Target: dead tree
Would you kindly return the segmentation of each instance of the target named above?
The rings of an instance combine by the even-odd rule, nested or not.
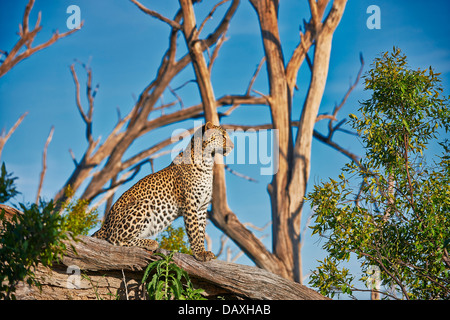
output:
[[[278,130],[279,150],[275,150],[280,156],[277,172],[268,188],[272,204],[272,232],[273,242],[272,251],[265,247],[238,219],[234,213],[228,206],[226,198],[226,185],[223,167],[216,165],[214,171],[213,207],[210,217],[214,224],[227,234],[258,266],[287,278],[300,282],[302,277],[301,272],[300,231],[302,207],[310,170],[311,145],[314,134],[314,129],[327,77],[333,34],[344,12],[346,0],[334,0],[326,18],[325,11],[329,1],[309,1],[312,16],[310,22],[305,25],[305,33],[300,35],[300,43],[294,51],[290,60],[285,65],[278,29],[278,1],[255,0],[251,2],[259,19],[264,48],[269,87],[269,94],[265,95],[266,104],[270,107],[272,118],[271,128]],[[205,119],[218,125],[219,121],[214,93],[205,59],[201,52],[192,1],[180,0],[183,16],[183,33],[192,58],[197,82],[205,111]],[[293,138],[291,114],[293,96],[298,71],[310,48],[314,43],[314,58],[311,67],[311,80],[308,92],[297,127],[298,131],[297,136]]]
[[[333,133],[342,126],[343,120],[334,125],[340,107],[336,107],[332,115],[319,115],[319,110],[327,79],[332,39],[345,9],[346,0],[332,0],[330,9],[326,12],[330,0],[309,1],[311,16],[309,22],[305,22],[298,44],[288,61],[284,61],[283,49],[278,30],[278,1],[268,0],[250,0],[258,18],[264,51],[269,93],[253,95],[252,87],[256,72],[244,94],[230,94],[216,98],[211,80],[212,66],[224,41],[229,24],[239,5],[240,0],[227,0],[218,2],[200,24],[196,19],[195,10],[198,1],[179,0],[180,7],[172,19],[163,16],[135,0],[131,0],[141,11],[169,26],[170,30],[168,48],[161,61],[156,77],[142,92],[133,108],[124,118],[119,117],[117,124],[103,142],[92,136],[94,101],[98,88],[92,85],[92,71],[89,66],[83,65],[87,74],[87,108],[81,105],[79,80],[73,64],[70,69],[75,83],[76,105],[86,126],[87,149],[78,161],[73,155],[75,169],[63,187],[56,196],[56,200],[63,200],[65,196],[64,189],[70,185],[76,192],[86,180],[88,185],[82,192],[81,198],[92,200],[100,195],[114,193],[117,187],[132,180],[139,172],[144,164],[149,162],[157,153],[172,143],[170,138],[158,140],[150,147],[128,158],[123,157],[134,140],[156,129],[188,119],[203,118],[218,125],[220,116],[226,116],[238,105],[260,105],[271,109],[271,123],[252,127],[256,129],[269,128],[277,130],[279,140],[277,152],[280,156],[277,171],[268,187],[272,212],[272,248],[267,248],[238,218],[227,202],[225,174],[223,165],[216,165],[214,169],[214,184],[212,210],[209,214],[210,220],[237,244],[257,266],[297,282],[301,282],[301,223],[303,202],[309,177],[311,157],[311,144],[314,137],[345,154],[353,160],[358,160],[355,156],[332,141]],[[201,103],[185,108],[180,99],[170,86],[175,77],[190,64],[193,68]],[[291,118],[298,70],[306,59],[310,67],[311,78],[299,120]],[[203,28],[221,5],[228,5],[227,9],[212,33],[202,36]],[[327,136],[314,130],[315,123],[322,119],[329,119],[329,132]],[[180,33],[184,39],[188,51],[177,60],[178,45],[176,40]],[[165,91],[175,95],[175,100],[169,103],[158,104]],[[168,108],[177,104],[182,107],[178,110],[168,113]],[[149,120],[149,115],[155,112],[162,112],[158,118]],[[233,106],[225,112],[218,111],[223,106]],[[227,127],[246,127],[244,123]],[[307,54],[312,51],[312,60]],[[294,126],[298,129],[294,137]],[[207,50],[209,59],[204,55]]]

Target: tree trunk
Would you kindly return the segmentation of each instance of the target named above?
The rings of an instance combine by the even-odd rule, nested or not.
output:
[[[332,40],[334,32],[343,14],[346,3],[346,0],[335,0],[329,14],[322,25],[318,17],[314,17],[319,9],[315,3],[311,1],[313,20],[316,37],[314,56],[310,87],[303,107],[299,124],[297,134],[291,166],[292,173],[288,188],[289,202],[288,224],[292,229],[290,233],[290,240],[296,244],[293,253],[296,258],[294,263],[295,277],[296,281],[301,281],[302,276],[301,267],[301,256],[300,233],[302,210],[305,195],[310,172],[311,147],[312,143],[314,127],[325,88],[328,72]]]
[[[301,241],[300,236],[301,214],[310,168],[311,143],[315,124],[327,77],[332,37],[344,11],[346,0],[335,0],[327,17],[322,24],[323,16],[328,0],[309,1],[312,18],[308,25],[305,36],[301,36],[301,42],[295,51],[286,68],[278,29],[278,1],[266,0],[250,0],[259,18],[260,26],[267,63],[267,69],[270,88],[269,104],[271,109],[273,128],[277,130],[279,142],[278,146],[279,158],[278,170],[268,188],[270,194],[272,206],[272,222],[273,252],[282,263],[279,274],[301,283]],[[312,43],[312,38],[315,38],[315,48],[310,87],[304,104],[296,138],[294,146],[291,128],[292,95],[295,84],[296,75],[303,59]]]
[[[214,224],[231,237],[240,248],[254,261],[256,265],[274,273],[281,274],[286,278],[290,276],[284,273],[284,267],[281,260],[278,259],[266,249],[264,245],[242,224],[228,206],[226,192],[225,174],[221,155],[216,155],[214,171],[212,210],[210,217]],[[184,35],[190,54],[195,73],[198,86],[204,109],[205,119],[217,125],[219,124],[219,119],[216,106],[216,102],[210,75],[205,58],[198,37],[195,15],[191,1],[187,0],[180,0],[180,4],[183,14],[183,28]],[[235,10],[239,2],[234,0],[229,10]]]
[[[288,214],[289,204],[289,196],[287,193],[287,185],[290,179],[290,166],[292,155],[292,132],[290,126],[291,116],[291,99],[285,75],[285,66],[278,29],[278,1],[261,0],[263,1],[251,1],[258,15],[263,43],[265,52],[270,91],[270,96],[269,101],[271,112],[273,127],[277,131],[278,137],[278,150],[273,150],[279,154],[278,170],[268,188],[271,197],[272,209],[272,252],[282,263],[278,266],[280,274],[289,279],[294,279],[293,267],[294,263],[293,254],[294,250],[290,235]]]
[[[278,1],[266,0],[250,0],[258,16],[265,54],[270,92],[267,98],[271,110],[272,124],[279,140],[273,151],[279,154],[278,170],[268,188],[270,194],[272,207],[272,252],[268,251],[256,237],[242,225],[229,207],[226,199],[226,187],[224,171],[221,165],[215,165],[212,208],[210,219],[236,243],[258,266],[292,280],[301,282],[301,241],[300,236],[301,214],[310,168],[311,139],[327,77],[332,37],[345,8],[346,0],[336,0],[323,23],[323,17],[328,0],[310,1],[312,19],[307,29],[287,66],[285,64],[278,28]],[[208,68],[198,36],[194,10],[191,2],[187,0],[180,0],[183,16],[183,32],[188,47],[203,105],[206,120],[218,124],[219,120],[216,108],[216,102]],[[314,62],[309,90],[303,109],[294,146],[291,124],[292,95],[297,72],[313,41],[315,40]]]

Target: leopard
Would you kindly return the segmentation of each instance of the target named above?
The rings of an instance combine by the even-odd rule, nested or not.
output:
[[[203,262],[216,258],[214,253],[205,250],[204,240],[208,206],[212,199],[214,158],[216,153],[227,156],[235,146],[227,132],[220,126],[208,122],[195,131],[187,147],[173,159],[169,165],[161,170],[147,175],[122,194],[113,205],[106,216],[103,225],[91,236],[105,240],[114,245],[123,246],[137,246],[154,252],[159,246],[157,241],[147,238],[159,233],[169,226],[176,218],[183,217],[185,228],[192,254],[196,260]]]

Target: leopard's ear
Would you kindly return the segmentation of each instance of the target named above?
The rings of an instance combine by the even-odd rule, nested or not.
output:
[[[205,128],[207,129],[211,129],[214,128],[214,125],[209,121],[205,124]]]

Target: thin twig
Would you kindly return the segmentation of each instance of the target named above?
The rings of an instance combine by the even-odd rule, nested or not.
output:
[[[198,82],[194,79],[190,80],[189,80],[185,82],[181,85],[173,89],[175,91],[176,91],[183,88],[185,86],[190,83],[194,83]]]
[[[198,33],[199,34],[200,34],[204,27],[207,21],[211,19],[218,7],[227,2],[231,0],[224,0],[215,5],[209,13],[207,17],[204,19],[199,28]]]
[[[0,159],[1,157],[1,156],[3,148],[7,141],[15,131],[24,119],[27,116],[28,112],[25,112],[16,122],[13,126],[8,132],[9,133],[4,133],[7,131],[4,129],[2,129],[2,131],[0,135]]]
[[[335,121],[337,120],[335,116],[334,115],[326,114],[319,114],[316,118],[315,122],[317,123],[318,122],[325,119],[329,119]]]
[[[225,33],[222,37],[221,36],[217,42],[209,61],[208,66],[208,70],[211,75],[211,73],[214,62],[216,59],[218,55],[218,53],[221,47],[226,40],[228,40],[229,39],[225,37]],[[209,53],[209,50],[208,51]]]
[[[336,106],[333,112],[333,115],[336,116],[337,114],[344,105],[346,102],[351,93],[356,87],[359,82],[361,76],[364,68],[365,63],[364,60],[362,53],[360,53],[360,68],[358,72],[357,76],[354,82],[349,88],[343,98],[341,102],[338,106]]]
[[[75,154],[74,154],[72,149],[69,149],[69,152],[73,161],[75,165],[76,168],[79,164],[76,159]]]
[[[169,90],[175,98],[176,98],[180,105],[181,109],[184,109],[184,104],[181,98],[176,92],[174,89],[173,90],[169,84],[168,87]],[[159,108],[161,108],[160,106]]]
[[[70,67],[70,68],[72,75],[76,88],[76,104],[79,112],[84,122],[85,122],[87,126],[90,120],[85,113],[81,104],[80,90],[80,86],[78,78],[74,68],[74,64],[73,63]]]
[[[266,60],[266,59],[265,55],[261,60],[256,69],[249,83],[245,96],[247,97],[251,97],[250,94],[252,90],[253,85],[262,67],[262,66]],[[239,103],[233,103],[232,105],[227,111],[219,113],[219,118],[223,117],[224,116],[228,116],[236,109],[242,105]]]
[[[247,97],[248,95],[249,97],[252,90],[253,85],[262,67],[266,60],[266,56],[264,56],[259,63],[249,83],[246,93]]]
[[[126,296],[126,300],[129,300],[129,298],[127,286],[126,280],[125,276],[124,271],[125,270],[121,269],[123,277],[123,279],[125,290]]]
[[[97,92],[98,92],[99,85],[98,83],[93,91],[92,88],[92,69],[85,64],[81,62],[76,61],[81,64],[85,70],[87,74],[86,94],[88,101],[88,113],[86,114],[81,104],[80,91],[80,86],[77,75],[75,71],[74,64],[71,65],[70,68],[72,75],[76,88],[76,104],[82,118],[86,125],[86,138],[90,145],[94,143],[92,135],[92,122],[94,107],[94,99]]]
[[[177,22],[167,18],[163,16],[157,12],[149,9],[136,0],[129,0],[132,2],[142,11],[147,14],[160,20],[168,24],[172,27],[176,29],[181,30],[182,28],[182,26]]]
[[[259,182],[255,179],[250,177],[236,171],[232,169],[227,165],[225,164],[224,166],[226,170],[230,172],[231,173],[236,176],[252,182]]]
[[[54,127],[53,125],[48,136],[44,147],[43,156],[43,165],[42,170],[40,176],[39,184],[37,194],[35,203],[38,204],[39,202],[40,195],[42,188],[45,175],[47,167],[46,163],[47,157],[47,150],[50,143],[52,139],[54,131]]]

